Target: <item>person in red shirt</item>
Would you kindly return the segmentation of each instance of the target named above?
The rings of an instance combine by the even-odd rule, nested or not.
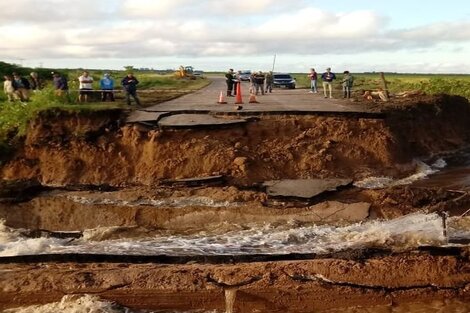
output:
[[[308,75],[309,79],[310,77],[311,85],[311,90],[308,92],[313,93],[317,93],[317,73],[314,68],[311,68],[310,73]]]

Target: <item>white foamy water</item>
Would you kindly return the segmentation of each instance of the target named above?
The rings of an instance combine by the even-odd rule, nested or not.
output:
[[[131,313],[138,311],[132,311],[126,308],[121,307],[111,302],[102,300],[95,296],[87,295],[79,296],[75,295],[71,296],[68,295],[63,297],[61,301],[47,304],[45,305],[36,305],[5,310],[4,313],[124,313],[122,312]]]
[[[430,175],[436,173],[447,165],[444,159],[439,159],[432,164],[433,165],[428,165],[422,161],[416,160],[416,173],[404,178],[400,179],[395,179],[388,177],[369,177],[362,180],[354,182],[353,185],[360,188],[371,189],[377,189],[410,184],[416,181],[427,178]]]
[[[109,199],[95,199],[86,197],[74,196],[67,196],[67,199],[77,203],[91,205],[102,205],[100,204],[109,205],[134,206],[139,206],[170,207],[174,207],[178,208],[183,207],[227,207],[240,206],[240,203],[233,203],[226,201],[220,201],[207,197],[198,196],[160,199],[141,199],[129,201],[125,200]]]
[[[266,254],[311,253],[322,254],[361,248],[390,248],[397,251],[413,249],[423,245],[442,245],[446,242],[443,236],[442,219],[436,214],[421,214],[417,213],[386,221],[377,220],[340,227],[328,225],[299,225],[292,223],[240,226],[226,232],[206,231],[183,235],[176,235],[156,233],[151,236],[127,238],[121,234],[121,238],[112,240],[98,240],[97,232],[110,232],[115,228],[105,228],[86,231],[82,239],[26,238],[21,233],[4,226],[0,238],[5,238],[0,244],[0,256],[28,255],[32,254],[69,253],[121,254],[138,255],[165,255],[176,256],[199,255],[233,255]],[[451,238],[454,234],[461,238],[470,238],[470,217],[449,219],[448,233]]]

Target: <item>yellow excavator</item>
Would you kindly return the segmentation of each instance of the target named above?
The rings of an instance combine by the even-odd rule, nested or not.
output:
[[[183,66],[181,65],[177,71],[176,70],[175,75],[179,78],[184,79],[182,78],[192,79],[196,79],[195,75],[193,74],[194,70],[195,69],[191,66]]]

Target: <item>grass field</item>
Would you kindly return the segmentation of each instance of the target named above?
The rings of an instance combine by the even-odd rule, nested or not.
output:
[[[443,93],[463,96],[470,99],[470,75],[451,75],[429,74],[389,74],[385,73],[385,78],[388,84],[388,88],[391,93],[413,90],[420,90],[428,94],[434,94]],[[382,87],[379,73],[353,73],[354,79],[355,77],[353,90],[374,90]],[[297,73],[293,75],[297,81],[298,88],[309,88],[310,82],[306,73]],[[342,74],[337,74],[337,79],[334,86],[338,89],[341,89],[341,82]],[[321,81],[318,86],[321,88]]]
[[[121,91],[116,93],[116,102],[101,102],[99,98],[99,92],[93,94],[92,101],[85,103],[77,103],[78,95],[78,83],[77,78],[81,75],[81,71],[76,71],[61,72],[69,78],[69,85],[70,91],[68,96],[61,98],[55,96],[51,81],[47,81],[47,85],[43,90],[32,94],[30,101],[26,103],[14,102],[8,102],[4,93],[0,91],[0,163],[3,156],[7,154],[9,144],[14,138],[18,138],[25,135],[28,123],[39,111],[57,108],[70,111],[99,110],[104,110],[116,108],[128,108],[124,101],[124,95]],[[152,105],[181,95],[201,88],[209,84],[209,80],[199,78],[195,80],[179,79],[172,75],[161,75],[135,72],[135,76],[140,80],[138,94],[144,106]],[[120,80],[125,76],[124,72],[120,71],[111,73],[115,80],[115,86],[120,91]],[[98,82],[102,77],[103,71],[89,71],[95,82],[94,86],[97,90]]]

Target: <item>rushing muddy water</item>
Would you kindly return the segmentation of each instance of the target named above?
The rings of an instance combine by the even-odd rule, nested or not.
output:
[[[205,207],[222,208],[220,207],[226,208],[233,207],[241,205],[240,204],[227,201],[217,201],[208,197],[194,196],[196,197],[185,197],[166,199],[157,199],[159,200],[149,199],[145,200],[141,199],[131,201],[127,200],[96,199],[92,199],[84,197],[74,196],[70,196],[68,199],[78,203],[90,205],[97,205],[101,204],[110,205],[133,206],[140,206],[144,205],[156,207],[162,207],[181,208],[195,206]]]
[[[185,256],[190,255],[234,255],[267,254],[309,253],[324,254],[351,249],[370,248],[389,248],[399,251],[416,248],[423,245],[433,245],[438,246],[446,244],[446,239],[443,234],[442,218],[436,214],[409,214],[393,220],[382,221],[376,220],[344,226],[305,224],[293,222],[289,223],[242,225],[224,223],[210,230],[200,230],[194,233],[182,234],[117,227],[85,230],[82,239],[62,239],[46,237],[34,238],[25,237],[19,230],[8,228],[3,223],[0,227],[0,256],[6,256],[38,254],[89,253],[106,254],[151,255]],[[470,217],[455,217],[448,219],[448,237],[470,238]]]
[[[147,313],[151,312],[166,313],[222,313],[222,311],[213,310],[209,311],[200,310],[196,311],[173,311],[169,310],[161,311],[143,311],[133,310],[123,307],[111,302],[103,300],[95,296],[86,295],[82,296],[66,296],[59,302],[43,305],[24,307],[6,310],[5,313],[125,313]],[[321,312],[328,313],[422,313],[466,313],[470,312],[470,303],[465,303],[458,300],[452,300],[440,301],[436,300],[425,303],[411,303],[396,305],[365,307],[343,308],[336,310],[311,311],[313,313]],[[228,309],[225,313],[237,312]],[[268,313],[264,312],[256,311],[259,313]],[[277,313],[270,311],[269,313]]]
[[[419,160],[415,160],[416,166],[416,172],[413,174],[407,177],[399,179],[394,179],[390,177],[369,177],[362,180],[354,183],[355,186],[361,188],[376,189],[394,186],[406,185],[422,180],[426,178],[430,175],[437,173],[442,169],[446,167],[447,163],[444,159],[440,158],[434,162],[430,165],[427,164]]]
[[[26,235],[28,230],[14,229],[6,226],[4,222],[0,222],[0,256],[34,255],[41,254],[68,254],[75,253],[125,255],[165,255],[172,256],[282,254],[300,253],[311,254],[326,254],[343,251],[370,248],[391,249],[395,251],[405,251],[428,245],[437,246],[449,246],[449,239],[470,239],[470,217],[452,217],[447,220],[447,236],[445,236],[442,217],[436,214],[415,213],[390,220],[376,220],[346,225],[321,225],[293,220],[289,222],[238,224],[228,222],[205,228],[179,231],[147,229],[136,227],[107,227],[84,230],[80,238],[56,238],[46,236],[35,238]],[[458,186],[465,185],[470,170],[468,164],[438,159],[430,165],[420,162],[416,173],[403,179],[397,180],[381,177],[370,178],[354,184],[364,188],[378,188],[412,183],[425,185],[442,184],[442,179],[452,183],[452,177],[460,177]],[[6,310],[10,313],[33,313],[129,312],[179,312],[220,313],[223,311],[135,311],[95,297],[96,296],[66,296],[60,302],[39,306],[26,307]],[[365,312],[375,313],[390,312],[402,313],[441,312],[470,312],[470,304],[455,300],[439,300],[423,303],[412,303],[367,307],[343,308],[336,310],[311,311],[332,313]],[[217,201],[204,197],[187,197],[158,200],[145,200],[139,199],[130,201],[120,200],[94,199],[73,196],[68,200],[89,205],[159,206],[178,208],[194,206],[205,207],[225,207],[238,206],[243,204],[223,201]],[[237,299],[236,289],[225,289],[226,304],[225,313],[236,313]]]

